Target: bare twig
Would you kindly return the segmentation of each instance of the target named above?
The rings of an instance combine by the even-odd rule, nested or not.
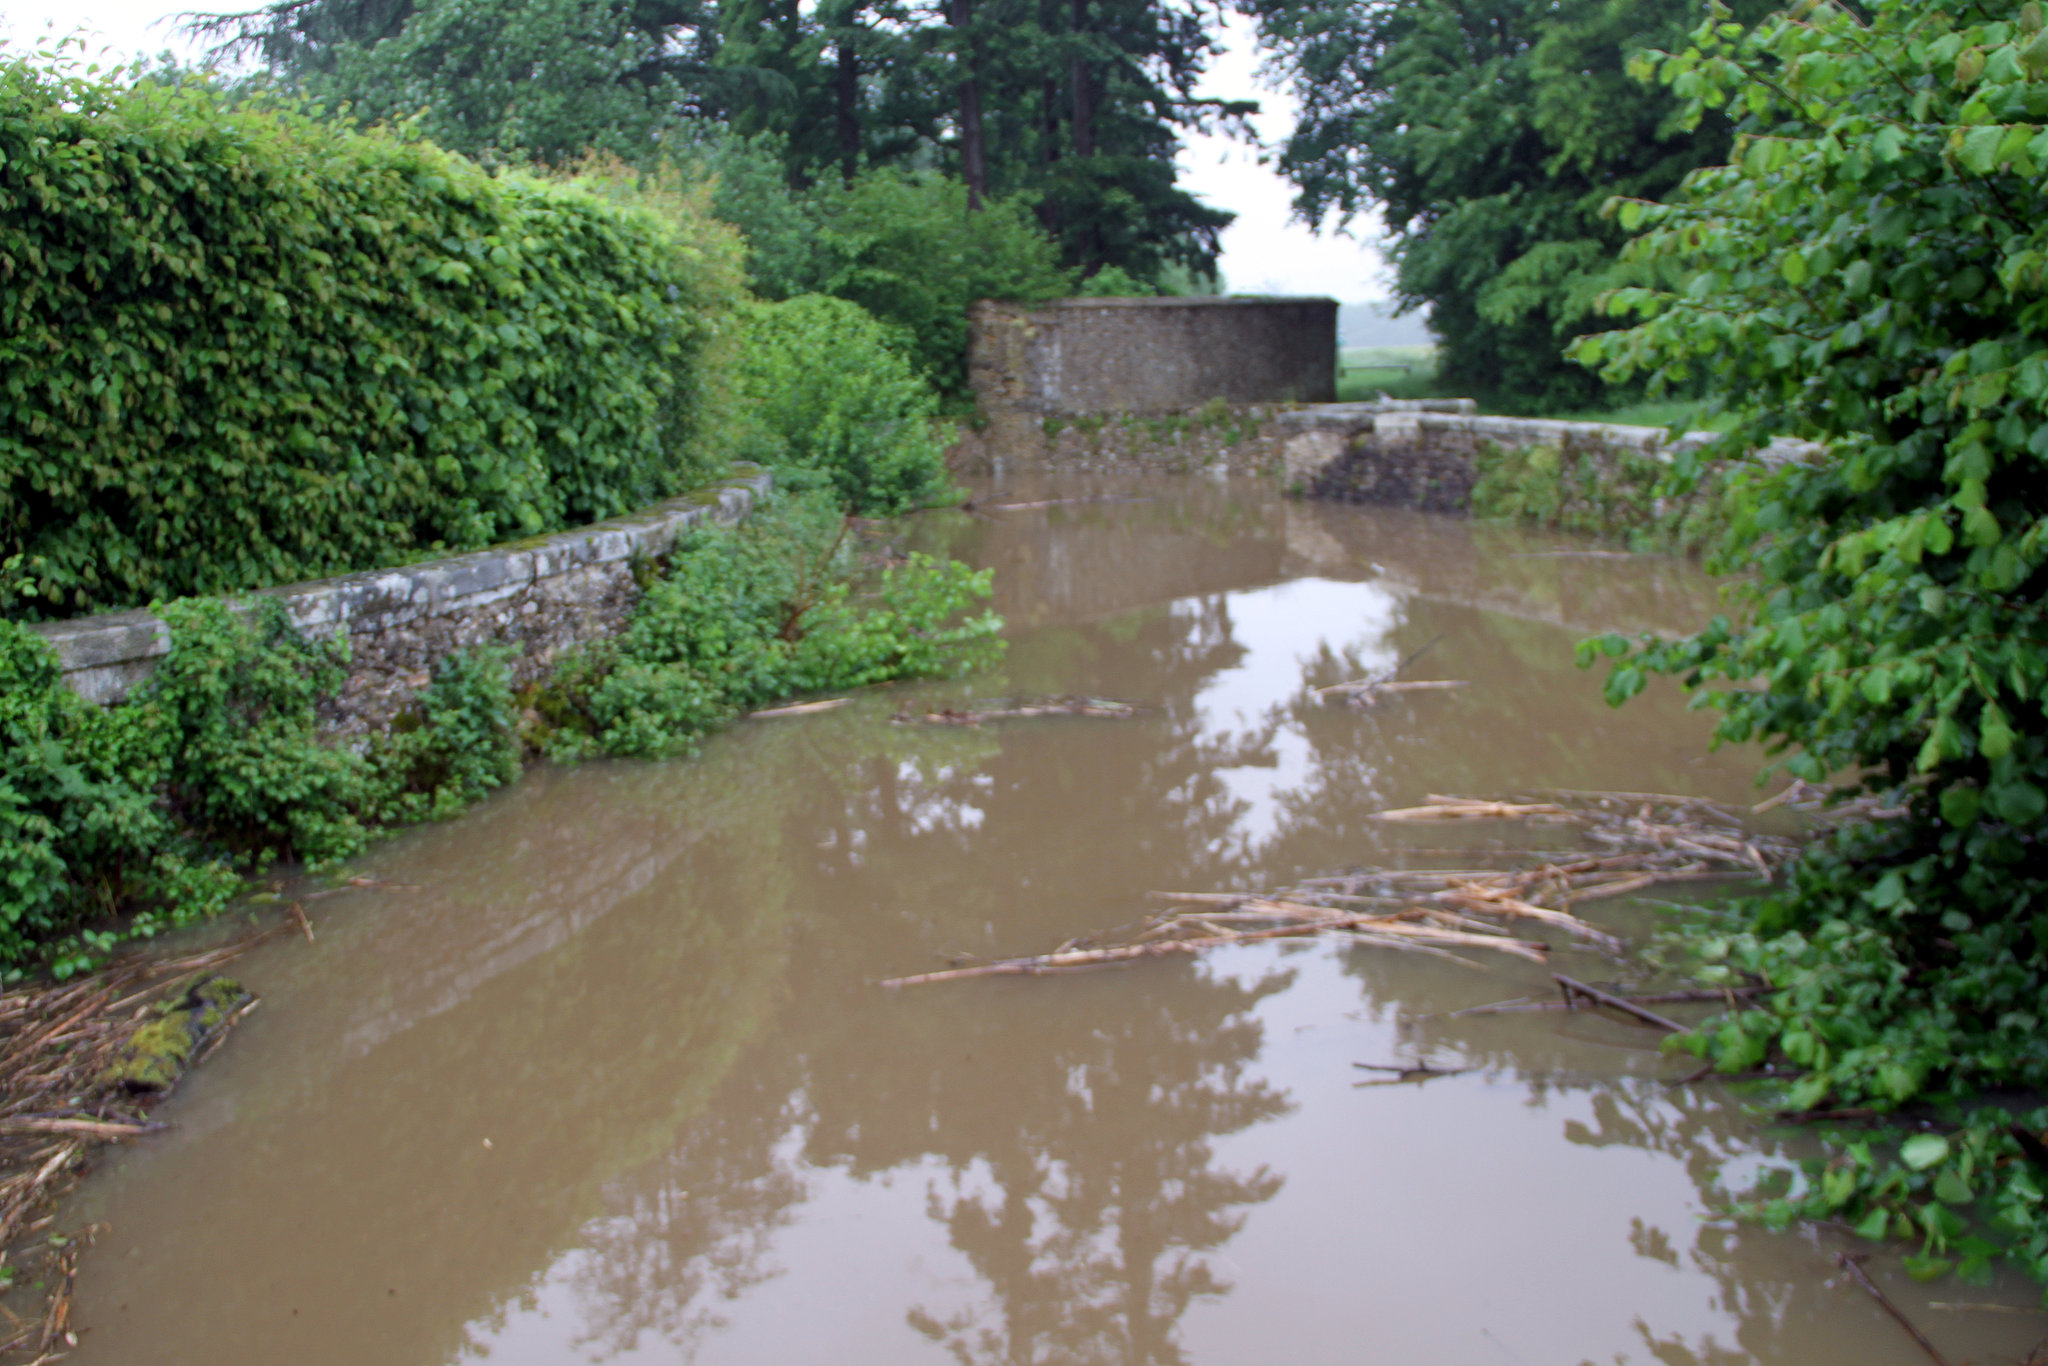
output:
[[[1571,999],[1575,996],[1620,1012],[1640,1021],[1673,1033],[1687,1033],[1687,1027],[1635,1004],[1625,998],[1612,995],[1563,974],[1553,974],[1553,979],[1564,993],[1568,1010]]]
[[[1947,1360],[1927,1337],[1884,1293],[1868,1275],[1861,1264],[1861,1258],[1838,1251],[1835,1256],[1836,1265],[1844,1270],[1906,1331],[1937,1366],[1949,1366]]]

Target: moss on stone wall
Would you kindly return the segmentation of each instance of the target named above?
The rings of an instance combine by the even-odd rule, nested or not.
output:
[[[1671,467],[1659,459],[1630,450],[1577,448],[1542,445],[1511,447],[1481,441],[1472,461],[1478,477],[1471,490],[1469,508],[1474,517],[1518,521],[1550,529],[1619,540],[1638,550],[1698,554],[1718,543],[1728,528],[1725,476],[1719,469],[1709,469],[1687,492],[1674,492],[1670,486]]]

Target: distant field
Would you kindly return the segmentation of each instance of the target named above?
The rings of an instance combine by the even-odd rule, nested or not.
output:
[[[1437,376],[1437,349],[1433,346],[1341,347],[1337,393],[1340,401],[1361,401],[1383,394],[1398,399],[1472,396],[1440,386]],[[1698,400],[1667,400],[1553,415],[1568,420],[1657,427],[1680,426],[1683,431],[1704,425],[1705,404]],[[1482,400],[1479,410],[1483,413],[1499,411]]]
[[[1686,431],[1700,425],[1699,419],[1705,406],[1697,400],[1644,402],[1608,410],[1578,412],[1558,415],[1568,420],[1659,427],[1679,426]]]
[[[1369,399],[1383,392],[1394,398],[1436,397],[1437,354],[1434,345],[1341,348],[1337,391],[1340,402]]]

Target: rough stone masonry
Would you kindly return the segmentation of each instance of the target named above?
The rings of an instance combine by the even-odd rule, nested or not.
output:
[[[265,597],[281,601],[294,624],[311,637],[348,636],[352,659],[342,695],[323,709],[323,720],[335,733],[352,734],[387,726],[429,682],[434,663],[457,650],[490,643],[511,647],[513,679],[521,684],[538,679],[562,649],[618,631],[639,595],[638,566],[668,553],[680,535],[696,525],[737,522],[768,489],[771,477],[758,470],[623,517],[449,558],[262,590],[241,600],[246,604]],[[114,703],[151,675],[170,647],[169,628],[144,609],[34,626],[57,649],[69,686],[91,701]]]

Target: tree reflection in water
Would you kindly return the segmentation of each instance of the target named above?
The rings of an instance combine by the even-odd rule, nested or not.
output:
[[[804,1159],[864,1175],[934,1157],[950,1175],[930,1196],[930,1212],[988,1287],[981,1303],[913,1309],[911,1323],[965,1362],[1177,1363],[1176,1325],[1193,1298],[1222,1289],[1205,1256],[1239,1228],[1242,1207],[1272,1197],[1280,1180],[1262,1169],[1240,1174],[1217,1168],[1213,1141],[1287,1111],[1287,1099],[1250,1074],[1263,1038],[1251,1011],[1290,980],[1279,973],[1248,987],[1183,964],[1020,994],[962,1014],[935,997],[876,1002],[871,994],[841,1000],[810,1049],[805,1091],[812,1105]],[[865,857],[836,871],[854,902],[873,896],[929,920],[924,939],[986,951],[992,905],[1022,889],[1068,924],[1110,905],[1105,878],[1128,906],[1130,870],[1166,885],[1214,885],[1240,874],[1242,803],[1231,798],[1215,770],[1266,758],[1268,737],[1210,735],[1194,697],[1209,678],[1241,657],[1223,597],[1128,616],[1063,647],[1088,650],[1103,675],[1151,677],[1160,714],[1139,727],[1041,735],[931,786],[876,784],[847,811]],[[864,940],[849,938],[819,951],[882,975],[896,964],[863,956]],[[935,818],[948,803],[972,804],[973,822]],[[959,859],[933,858],[929,840],[958,841]],[[908,1066],[875,1066],[874,1056],[909,1060]]]
[[[1288,1111],[1286,1098],[1245,1071],[1260,1050],[1261,1029],[1247,1014],[1260,999],[1288,986],[1289,974],[1274,974],[1250,989],[1212,979],[1172,983],[1169,992],[1136,986],[1102,1010],[1062,1016],[1048,1039],[1043,1065],[1004,1088],[1006,1105],[1032,1117],[1030,1127],[1003,1134],[1000,1146],[948,1143],[943,1153],[954,1175],[948,1191],[933,1190],[929,1208],[989,1288],[983,1302],[951,1311],[915,1308],[910,1322],[964,1363],[1165,1365],[1186,1360],[1177,1340],[1177,1323],[1195,1297],[1227,1291],[1205,1257],[1239,1230],[1247,1206],[1272,1198],[1282,1181],[1264,1168],[1241,1174],[1216,1168],[1212,1141]]]

